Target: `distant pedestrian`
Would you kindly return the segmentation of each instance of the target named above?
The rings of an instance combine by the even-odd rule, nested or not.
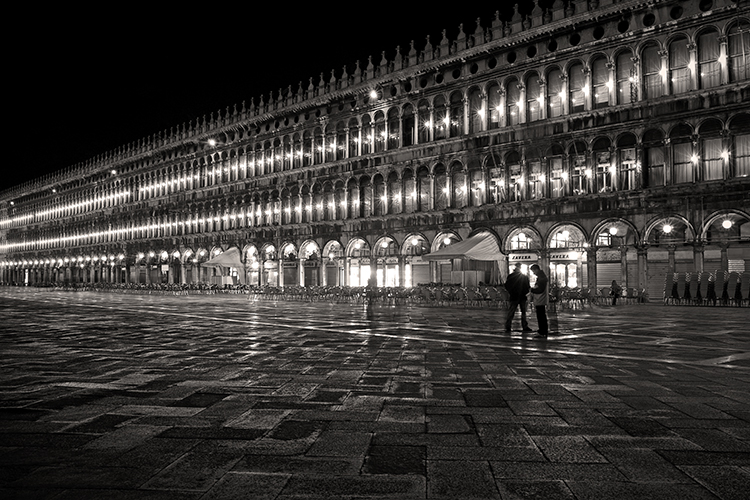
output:
[[[616,280],[612,280],[611,286],[610,289],[610,294],[612,297],[612,305],[615,306],[618,298],[621,296],[622,292],[622,288],[617,284]]]
[[[520,305],[521,311],[521,316],[522,328],[524,332],[532,332],[528,324],[526,315],[527,295],[530,289],[529,278],[521,272],[521,263],[516,263],[512,272],[506,280],[505,287],[509,295],[509,307],[505,323],[505,331],[510,332],[516,310]]]
[[[546,311],[546,307],[549,301],[548,286],[548,279],[545,273],[537,264],[533,264],[530,269],[536,276],[535,286],[530,289],[531,294],[534,305],[536,311],[536,315],[539,328],[538,333],[539,337],[547,337],[548,333],[548,321]]]

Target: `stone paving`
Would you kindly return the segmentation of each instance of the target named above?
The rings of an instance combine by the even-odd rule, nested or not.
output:
[[[561,311],[551,319],[557,334],[543,341],[520,331],[503,333],[502,310],[404,306],[374,306],[370,311],[358,304],[252,302],[242,295],[154,296],[0,288],[0,497],[54,499],[456,499],[747,498],[750,473],[750,308],[633,305]]]

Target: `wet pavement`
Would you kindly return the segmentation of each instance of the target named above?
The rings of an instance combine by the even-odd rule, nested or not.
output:
[[[1,288],[0,297],[0,497],[55,499],[332,499],[516,499],[747,498],[750,473],[750,308],[632,305],[565,310],[551,318],[556,335],[542,341],[520,331],[503,333],[503,309],[375,305],[369,312],[362,305],[292,302],[252,302],[244,295],[159,296]]]

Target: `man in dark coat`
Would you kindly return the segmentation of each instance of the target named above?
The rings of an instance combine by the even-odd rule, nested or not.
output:
[[[524,332],[531,332],[527,320],[526,314],[527,298],[530,288],[529,278],[521,272],[521,265],[516,263],[513,271],[506,280],[505,287],[509,295],[509,307],[505,324],[505,331],[510,332],[513,319],[517,308],[520,306],[521,310],[521,319],[522,327]]]

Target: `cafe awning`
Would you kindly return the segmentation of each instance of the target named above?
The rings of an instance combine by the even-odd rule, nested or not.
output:
[[[230,267],[242,269],[244,266],[240,259],[240,251],[236,248],[230,248],[229,250],[216,256],[202,264],[203,266],[226,267]]]
[[[464,259],[484,261],[497,261],[503,258],[495,238],[492,234],[486,232],[482,232],[463,241],[446,246],[435,252],[423,256],[423,260],[434,261],[456,259]]]

